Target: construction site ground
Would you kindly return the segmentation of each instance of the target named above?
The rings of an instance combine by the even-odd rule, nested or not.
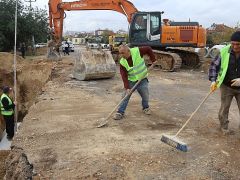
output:
[[[49,80],[42,89],[41,93],[36,98],[33,104],[29,109],[12,143],[16,147],[21,147],[27,156],[29,161],[33,165],[36,179],[97,179],[101,180],[118,179],[157,180],[188,179],[210,179],[219,180],[240,179],[240,152],[239,110],[234,99],[229,113],[230,128],[235,132],[231,135],[224,135],[219,131],[218,112],[220,104],[220,95],[219,90],[213,93],[178,138],[186,142],[189,148],[189,152],[181,152],[165,144],[160,141],[162,134],[174,135],[197,107],[209,91],[209,82],[206,73],[196,70],[182,69],[178,72],[163,72],[156,67],[149,75],[150,105],[153,114],[149,116],[142,113],[141,100],[137,93],[133,94],[123,120],[117,121],[110,119],[107,127],[95,128],[112,110],[121,99],[123,88],[123,84],[118,70],[116,76],[111,79],[86,81],[79,81],[72,78],[72,73],[76,52],[68,56],[64,56],[62,61],[58,62],[54,67]],[[6,152],[2,153],[6,157]]]

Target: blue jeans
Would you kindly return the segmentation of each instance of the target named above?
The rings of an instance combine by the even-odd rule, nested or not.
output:
[[[149,103],[148,105],[149,99],[148,83],[148,79],[146,78],[142,80],[134,90],[134,91],[137,90],[140,95],[142,99],[142,105],[143,109],[149,108]],[[123,114],[124,114],[124,113],[126,109],[131,96],[128,96],[120,105],[117,112]],[[135,82],[129,81],[129,85],[131,89],[137,82],[137,81]],[[126,93],[125,91],[123,98],[126,94]]]

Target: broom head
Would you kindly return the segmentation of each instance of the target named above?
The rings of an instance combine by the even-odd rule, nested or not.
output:
[[[163,142],[177,149],[178,150],[185,152],[186,152],[188,151],[187,144],[179,140],[175,137],[166,135],[162,135],[161,140]]]

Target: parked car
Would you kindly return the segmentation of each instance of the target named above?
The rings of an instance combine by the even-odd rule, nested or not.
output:
[[[101,43],[101,48],[104,49],[109,49],[109,44],[107,44]]]
[[[39,43],[35,44],[35,46],[36,48],[45,47],[47,46],[47,43]]]
[[[91,49],[96,49],[100,47],[99,43],[93,43],[87,42],[87,47],[89,47]]]
[[[74,45],[71,41],[67,41],[69,45],[69,52],[74,52]],[[64,52],[66,45],[67,47],[66,41],[62,41],[62,49]]]

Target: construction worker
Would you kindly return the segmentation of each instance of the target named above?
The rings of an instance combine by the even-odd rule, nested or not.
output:
[[[10,93],[12,93],[12,88],[8,87],[9,86],[4,86],[3,89],[3,94],[1,96],[0,106],[1,108],[1,113],[3,116],[6,126],[7,139],[8,138],[10,140],[13,138],[14,134],[14,110],[16,102],[14,104],[10,97]]]
[[[24,41],[21,45],[20,50],[21,50],[22,58],[25,58],[25,54],[26,48]]]
[[[147,69],[143,57],[143,55],[148,55],[153,63],[156,61],[155,57],[151,48],[151,47],[146,46],[138,48],[139,47],[131,48],[131,50],[128,46],[124,45],[120,45],[122,46],[119,46],[119,54],[121,58],[120,61],[120,73],[124,84],[125,92],[124,96],[130,93],[131,88],[143,77],[145,78],[140,82],[136,88],[142,99],[142,108],[144,113],[148,115],[152,114],[151,113],[149,106],[149,93],[148,88]],[[123,118],[127,106],[130,98],[130,96],[124,100],[120,105],[118,110],[114,117],[115,120],[119,120]]]
[[[220,55],[213,60],[210,66],[209,73],[209,79],[212,83],[211,84],[211,90],[214,91],[219,87],[220,87],[221,100],[221,105],[218,116],[219,116],[220,126],[221,131],[225,134],[229,134],[230,132],[228,128],[229,121],[228,119],[229,109],[233,98],[234,96],[236,100],[238,105],[239,111],[240,109],[240,31],[239,31],[232,33],[231,40],[231,44],[227,46],[220,50]]]
[[[69,55],[69,50],[70,46],[68,42],[66,40],[65,45],[65,51],[64,56],[66,52],[67,55]]]

